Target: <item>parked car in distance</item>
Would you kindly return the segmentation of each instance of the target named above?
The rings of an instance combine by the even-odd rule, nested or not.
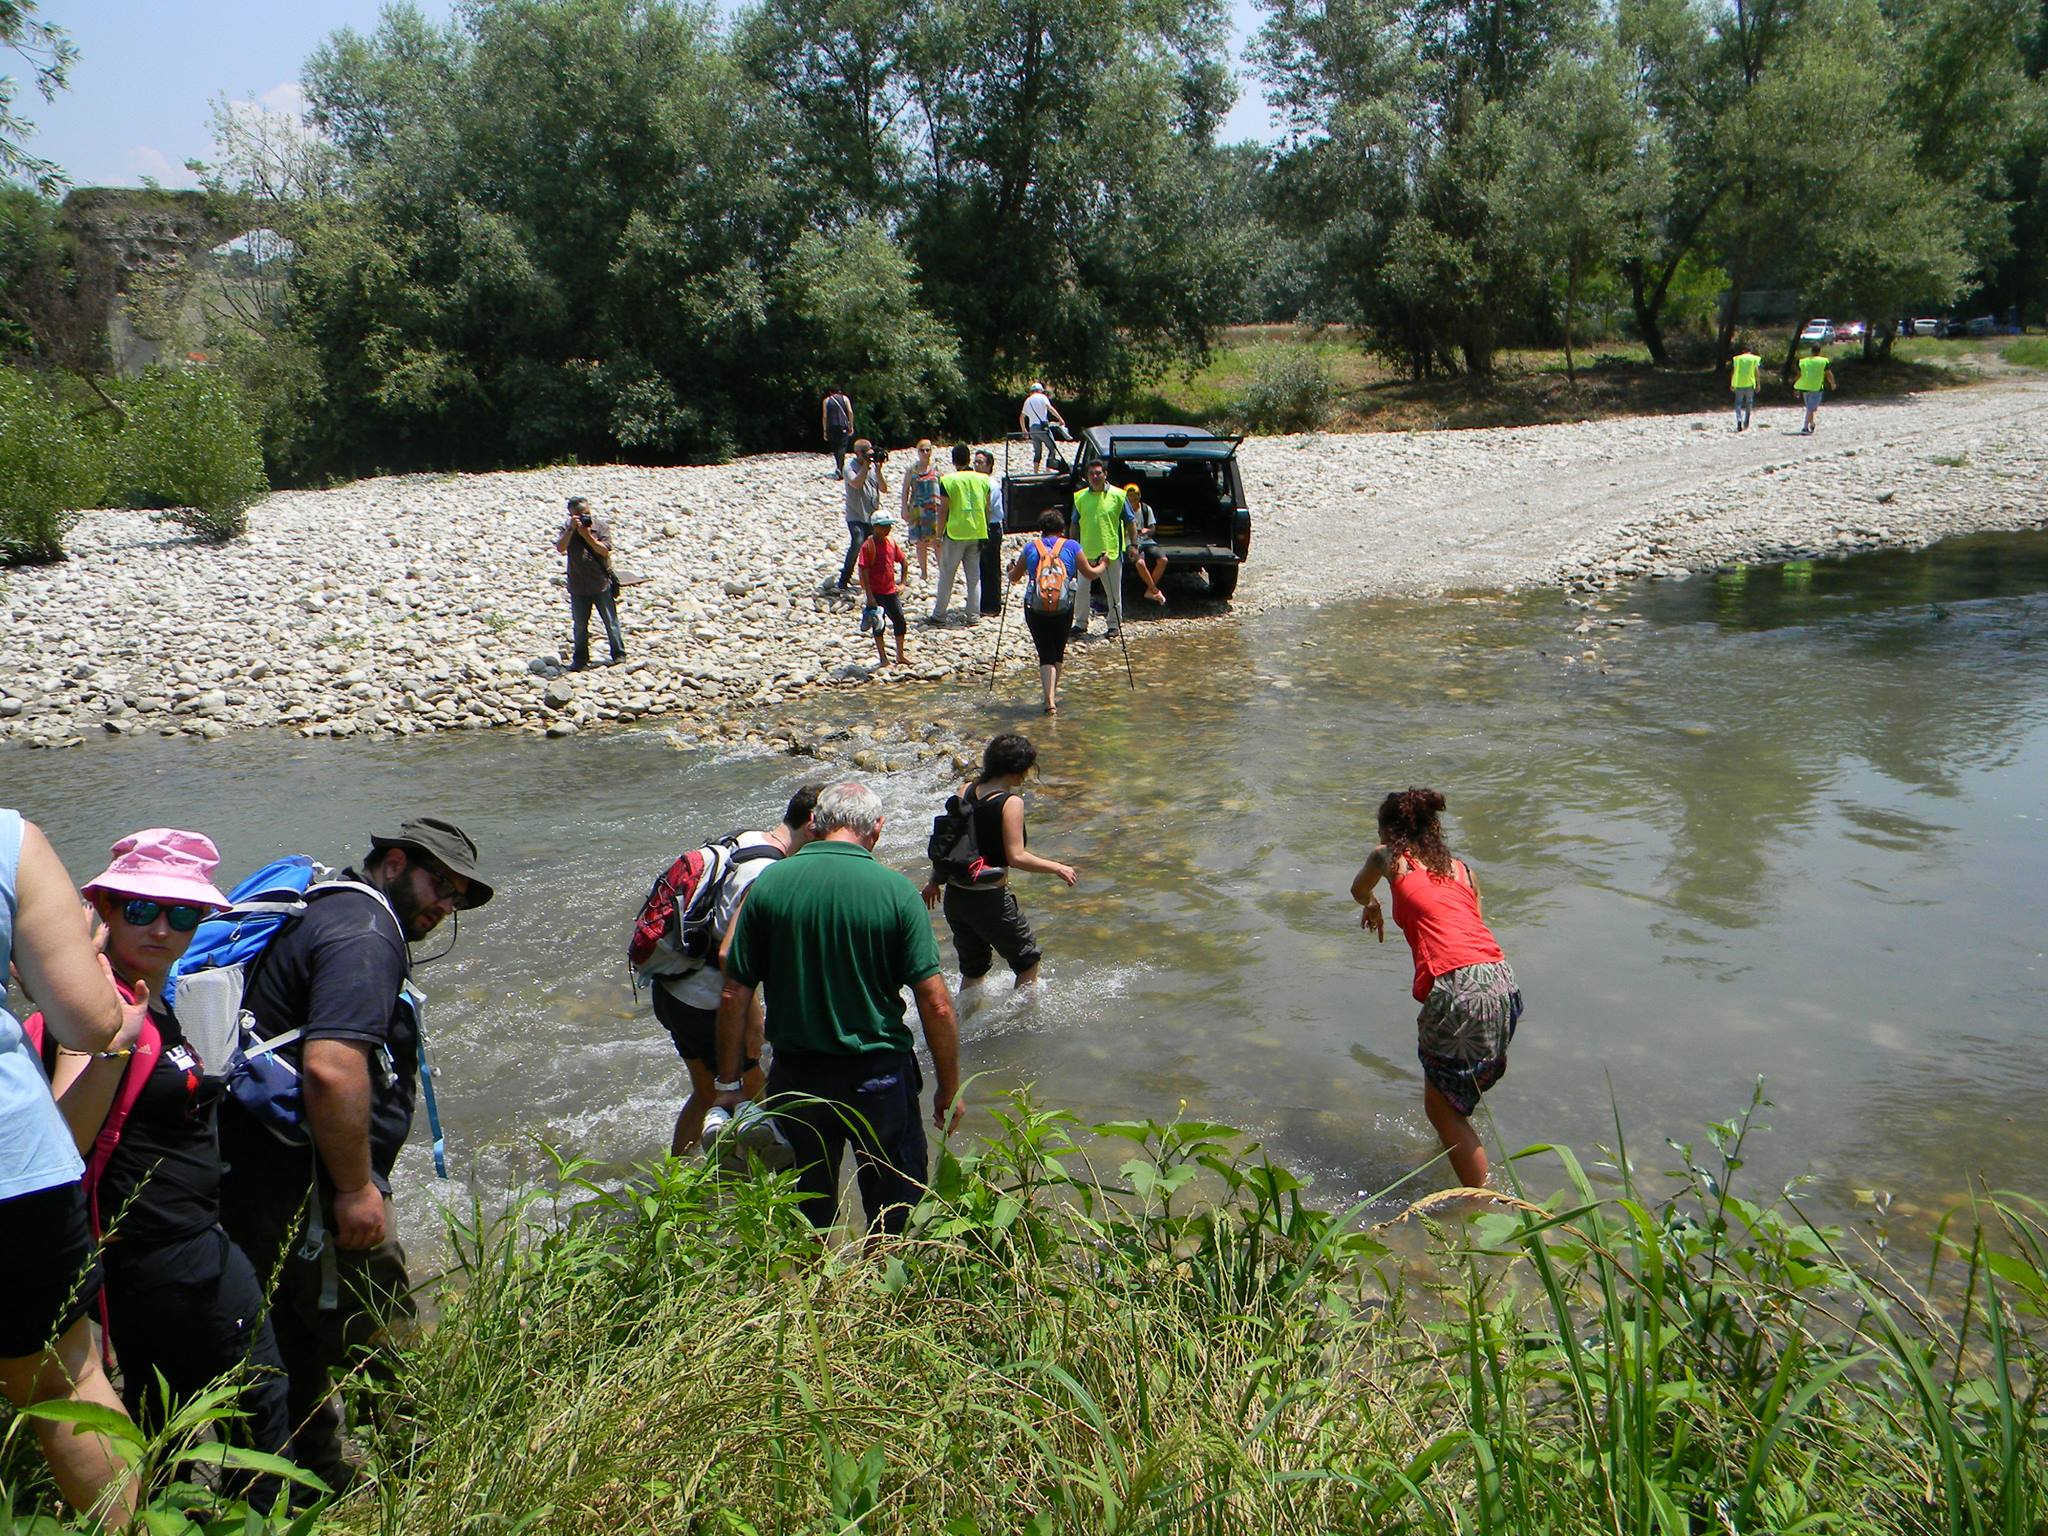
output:
[[[1866,322],[1860,321],[1847,321],[1835,328],[1833,339],[1838,342],[1860,342],[1864,340],[1868,329]]]
[[[1997,317],[1993,315],[1985,315],[1969,319],[1963,326],[1963,334],[1974,337],[1979,336],[1989,336],[1997,333],[1999,326]]]
[[[1940,337],[1944,331],[1944,322],[1940,317],[1925,316],[1914,318],[1910,323],[1910,334],[1919,337]]]
[[[1799,341],[1801,345],[1814,344],[1827,345],[1835,339],[1835,328],[1832,322],[1825,318],[1814,318],[1809,321],[1799,335]]]

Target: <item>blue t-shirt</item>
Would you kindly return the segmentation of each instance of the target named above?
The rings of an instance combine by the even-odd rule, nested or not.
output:
[[[1072,539],[1059,539],[1055,556],[1065,565],[1067,574],[1062,602],[1057,609],[1041,606],[1038,583],[1039,566],[1045,550],[1045,538],[1041,535],[1033,539],[1024,549],[1025,573],[1025,605],[1028,612],[1071,611],[1079,576],[1078,560],[1081,552],[1080,545]]]
[[[85,1169],[54,1100],[39,1060],[16,1018],[0,1005],[0,1199],[8,1199],[73,1182],[81,1178]],[[0,809],[0,977],[11,957],[11,939],[18,903],[16,887],[24,824],[17,810]]]

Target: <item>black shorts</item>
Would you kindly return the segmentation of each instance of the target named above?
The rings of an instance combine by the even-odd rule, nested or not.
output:
[[[7,1234],[9,1257],[0,1266],[0,1359],[20,1359],[39,1355],[93,1309],[103,1284],[100,1250],[90,1231],[82,1182],[75,1181],[0,1201],[0,1232]]]
[[[1039,965],[1043,955],[1007,883],[1001,886],[975,889],[948,885],[944,893],[943,909],[960,963],[963,980],[978,980],[989,972],[994,954],[1000,954],[1017,974]]]
[[[676,999],[657,981],[653,987],[654,1012],[657,1019],[669,1033],[681,1058],[686,1062],[702,1062],[715,1070],[717,1063],[716,1026],[717,1011],[685,1004]],[[759,1065],[758,1058],[750,1057],[745,1060],[743,1071],[750,1071]]]
[[[1026,608],[1024,612],[1025,623],[1034,644],[1041,665],[1060,666],[1063,662],[1068,640],[1072,632],[1073,618],[1071,611],[1059,612],[1041,612]]]
[[[906,634],[908,625],[898,592],[882,594],[870,594],[869,603],[887,617],[894,633],[900,637]],[[879,620],[875,631],[878,639],[880,635]]]

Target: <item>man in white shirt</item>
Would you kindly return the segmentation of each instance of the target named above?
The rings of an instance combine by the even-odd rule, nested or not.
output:
[[[739,833],[726,882],[712,917],[718,948],[700,969],[685,975],[658,979],[653,990],[655,1017],[669,1032],[690,1076],[690,1092],[679,1114],[672,1137],[671,1156],[683,1156],[701,1140],[704,1119],[715,1098],[716,1019],[724,979],[721,967],[737,913],[749,884],[766,868],[811,840],[811,814],[819,794],[818,785],[804,785],[789,800],[780,825],[768,831]],[[759,1063],[765,1024],[757,1005],[748,1022],[743,1081],[745,1097],[757,1101],[766,1082]]]
[[[1031,439],[1033,454],[1033,471],[1037,473],[1043,460],[1049,460],[1056,465],[1061,461],[1052,432],[1052,422],[1063,428],[1067,425],[1057,408],[1053,406],[1043,382],[1033,381],[1019,414],[1020,427]]]

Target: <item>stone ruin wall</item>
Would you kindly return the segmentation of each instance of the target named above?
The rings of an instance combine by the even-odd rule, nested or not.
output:
[[[193,280],[205,268],[207,253],[240,231],[224,226],[212,213],[203,192],[152,189],[84,188],[73,190],[63,202],[60,221],[76,242],[78,277],[73,302],[96,317],[104,338],[108,365],[119,374],[133,377],[180,348],[180,333],[198,335],[204,322]]]

